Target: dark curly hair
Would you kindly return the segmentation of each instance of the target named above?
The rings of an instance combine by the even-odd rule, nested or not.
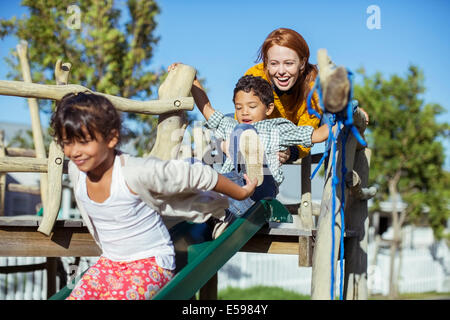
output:
[[[122,129],[121,118],[119,113],[107,98],[97,94],[87,93],[71,93],[64,96],[56,105],[56,109],[51,118],[51,123],[52,133],[59,145],[63,146],[63,137],[71,143],[75,140],[82,141],[87,141],[85,129],[92,139],[96,139],[96,132],[100,133],[105,140],[109,139],[113,130],[116,130],[119,136],[119,143]]]
[[[234,89],[233,98],[233,103],[235,103],[235,99],[236,95],[239,91],[243,91],[247,93],[253,90],[254,94],[260,99],[263,104],[267,107],[272,103],[274,103],[274,97],[273,90],[269,82],[262,78],[257,76],[247,75],[240,78],[237,83]]]

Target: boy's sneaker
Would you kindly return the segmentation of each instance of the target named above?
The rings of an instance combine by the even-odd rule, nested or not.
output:
[[[231,214],[227,209],[225,216],[219,219],[215,218],[214,219],[213,224],[212,237],[213,239],[217,239],[225,230],[228,226],[232,224],[235,220],[236,219],[233,214]]]
[[[246,171],[247,176],[253,181],[256,177],[258,181],[257,186],[259,186],[262,184],[264,177],[263,167],[264,159],[264,149],[263,145],[258,136],[257,132],[253,130],[245,130],[240,137],[239,144],[239,148],[240,152],[244,159]]]

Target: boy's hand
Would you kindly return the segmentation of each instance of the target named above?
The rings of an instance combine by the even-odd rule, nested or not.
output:
[[[181,62],[174,62],[176,63],[172,63],[168,68],[167,71],[169,72],[173,70],[177,67],[178,64],[181,64]]]
[[[244,174],[244,178],[246,183],[246,185],[241,188],[244,189],[246,193],[246,196],[240,200],[242,200],[245,199],[251,196],[254,192],[258,182],[257,178],[255,178],[252,182],[250,179],[247,175],[248,174]]]

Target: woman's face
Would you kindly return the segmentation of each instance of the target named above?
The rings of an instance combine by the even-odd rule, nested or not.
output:
[[[295,51],[289,48],[277,45],[273,45],[267,52],[267,67],[270,79],[280,91],[286,91],[293,87],[301,72],[304,68],[304,63]]]

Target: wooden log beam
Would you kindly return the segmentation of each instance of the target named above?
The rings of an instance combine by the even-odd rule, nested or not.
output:
[[[6,190],[10,192],[29,193],[27,194],[39,195],[41,194],[39,186],[30,186],[14,183],[9,183],[7,186]]]
[[[13,147],[9,147],[5,149],[5,155],[0,155],[0,156],[21,157],[36,157],[36,151],[32,149],[17,148]]]
[[[37,158],[43,159],[47,158],[44,142],[43,133],[40,118],[39,108],[37,99],[33,98],[28,98],[28,103],[30,114],[33,140]],[[22,72],[23,80],[26,83],[32,83],[31,73],[27,54],[28,48],[28,42],[22,39],[16,47]],[[46,211],[48,199],[47,195],[48,183],[48,178],[46,173],[40,173],[41,201],[44,209]]]
[[[46,269],[47,264],[45,261],[44,263],[34,264],[25,265],[9,266],[0,266],[0,274],[8,274],[15,273],[30,272],[42,270]]]
[[[48,170],[48,179],[49,183],[48,188],[48,196],[47,208],[44,208],[43,219],[37,231],[49,236],[51,232],[58,215],[61,202],[62,188],[62,181],[64,153],[62,151],[59,145],[54,141],[52,141],[49,148]]]
[[[342,66],[336,67],[329,57],[326,49],[319,49],[317,57],[319,72],[320,82],[322,90],[323,103],[326,110],[332,113],[337,113],[343,110],[347,106],[350,89],[350,82],[348,79],[348,74],[346,68]]]
[[[25,157],[0,157],[0,172],[35,172],[39,173],[48,171],[48,159],[41,159]],[[63,173],[68,173],[68,164],[69,160],[63,160]]]
[[[61,203],[62,189],[62,180],[64,157],[63,151],[60,145],[54,139],[50,144],[49,150],[48,169],[48,177],[49,185],[46,191],[48,200],[47,205],[44,209],[42,222],[39,227],[38,231],[48,236],[50,235],[58,215]],[[64,86],[68,85],[68,79],[70,71],[71,65],[70,63],[62,63],[61,59],[58,59],[55,66],[55,78],[57,85]]]
[[[176,159],[178,154],[187,124],[187,119],[185,113],[180,110],[176,112],[161,115],[158,120],[157,135],[154,147],[149,154],[163,160]],[[194,78],[196,73],[195,69],[187,65],[179,64],[175,69],[169,72],[167,77],[158,89],[159,99],[169,99],[175,97],[185,97],[189,96]]]
[[[47,167],[48,162],[47,159],[32,158],[26,157],[0,157],[0,172],[37,172],[41,173],[43,172],[47,172],[48,168]]]
[[[103,96],[109,99],[116,109],[120,111],[156,115],[168,113],[183,110],[189,111],[193,109],[194,102],[192,97],[175,97],[164,99],[143,101],[139,101],[92,91],[85,87],[80,85],[72,84],[64,86],[54,85],[49,85],[30,83],[26,83],[18,81],[0,80],[0,95],[27,97],[43,99],[61,100],[67,93],[90,92]]]

